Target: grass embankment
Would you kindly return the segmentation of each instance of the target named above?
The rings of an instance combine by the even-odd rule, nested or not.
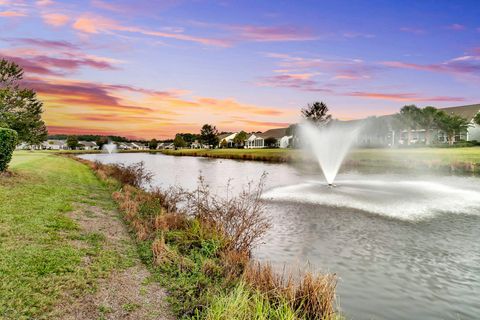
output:
[[[353,150],[347,157],[345,161],[345,166],[351,167],[368,168],[377,168],[381,167],[388,168],[427,168],[435,170],[480,173],[480,147],[452,148],[432,148],[397,148],[393,149],[385,148],[369,148]],[[218,158],[250,160],[277,162],[290,162],[307,159],[300,150],[282,149],[215,149],[211,150],[207,149],[182,149],[178,150],[164,150],[161,152],[168,155],[183,156],[196,156]]]
[[[115,205],[108,190],[87,167],[73,160],[44,153],[34,152],[15,152],[10,168],[12,174],[0,175],[0,319],[51,319],[58,316],[58,305],[67,306],[77,298],[94,290],[98,279],[107,277],[112,270],[126,267],[132,263],[132,255],[136,252],[123,248],[114,248],[105,246],[105,237],[100,233],[83,231],[77,222],[68,215],[79,205],[93,205],[106,210],[114,209]]]
[[[122,183],[123,187],[113,195],[137,239],[140,253],[145,263],[150,266],[157,280],[169,290],[171,304],[178,317],[193,319],[223,319],[227,320],[268,319],[339,319],[334,306],[335,276],[304,274],[298,282],[287,276],[279,276],[267,265],[260,265],[251,259],[251,249],[269,225],[263,213],[260,197],[261,188],[248,188],[239,197],[224,199],[211,195],[207,186],[201,183],[198,190],[192,193],[175,190],[158,190],[147,192],[138,187],[150,178],[138,164],[127,167],[85,162],[90,164],[100,178],[106,181],[113,179]],[[183,204],[180,210],[179,203]]]

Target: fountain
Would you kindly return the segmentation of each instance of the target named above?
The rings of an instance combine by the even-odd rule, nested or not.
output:
[[[355,142],[362,128],[361,122],[349,123],[335,121],[325,126],[319,127],[307,122],[301,125],[301,134],[306,142],[305,147],[311,149],[319,164],[329,187],[336,187],[333,183],[343,161],[348,152]]]
[[[102,149],[104,152],[108,152],[108,154],[111,154],[117,152],[117,146],[113,142],[109,142],[108,144],[103,145]]]

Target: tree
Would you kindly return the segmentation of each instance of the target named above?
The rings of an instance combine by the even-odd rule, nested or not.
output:
[[[267,147],[275,147],[277,143],[277,139],[273,137],[269,137],[265,139],[264,140],[264,145]]]
[[[27,88],[21,88],[19,84],[23,77],[23,69],[13,62],[2,59],[0,61],[0,126],[6,127],[16,131],[20,142],[25,142],[35,145],[47,139],[47,130],[45,124],[41,118],[43,111],[43,103],[37,99],[35,91]]]
[[[324,102],[315,102],[311,104],[308,104],[307,107],[301,109],[301,113],[304,119],[313,123],[317,125],[324,125],[328,124],[331,120],[331,115],[327,113],[329,110],[327,106]]]
[[[149,149],[157,149],[158,145],[158,141],[156,139],[152,139],[149,143]]]
[[[175,148],[182,148],[186,147],[187,144],[183,138],[181,134],[176,134],[174,141],[173,141]]]
[[[11,161],[12,155],[18,141],[18,136],[16,131],[10,129],[4,128],[0,128],[0,173],[6,170],[10,161]]]
[[[420,114],[420,110],[417,106],[413,105],[405,105],[396,116],[397,121],[400,125],[401,129],[407,130],[407,145],[410,145],[412,129],[416,129],[418,126],[418,119]]]
[[[67,137],[66,143],[67,145],[70,149],[74,150],[78,147],[79,143],[77,136],[71,135]]]
[[[477,123],[475,124],[480,125],[480,111],[479,114],[478,112],[474,118],[474,123]]]
[[[104,145],[109,143],[108,138],[104,136],[99,136],[95,141],[95,142],[99,148],[100,149],[102,149]],[[87,139],[86,141],[88,141]]]
[[[440,110],[438,126],[443,131],[444,131],[447,136],[448,142],[452,146],[455,142],[455,135],[467,132],[469,126],[471,125],[468,120],[458,115],[450,115]]]
[[[431,144],[431,130],[437,128],[439,123],[440,115],[439,110],[431,106],[428,106],[419,110],[418,117],[416,120],[421,128],[425,129],[425,136],[426,144],[429,145]]]
[[[202,128],[200,134],[201,141],[205,144],[213,147],[217,146],[219,141],[217,136],[218,134],[216,127],[208,124],[204,124]]]
[[[238,147],[243,147],[245,143],[245,140],[247,140],[248,136],[246,132],[245,131],[241,131],[235,136],[233,140],[234,144]]]
[[[222,148],[226,148],[228,145],[227,141],[225,140],[227,139],[222,139],[222,141],[220,143],[220,147]]]

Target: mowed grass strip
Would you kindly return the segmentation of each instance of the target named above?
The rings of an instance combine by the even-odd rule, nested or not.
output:
[[[456,162],[467,162],[476,164],[480,164],[480,147],[450,148],[421,148],[413,147],[411,148],[366,148],[354,149],[346,158],[347,161],[361,161],[362,163],[375,165],[379,163],[399,163],[409,161],[437,161],[443,164],[448,164]],[[279,162],[288,162],[302,159],[304,157],[301,150],[283,149],[181,149],[177,150],[164,150],[161,152],[168,155],[187,156],[195,156],[236,159],[255,160]]]
[[[50,154],[35,152],[15,152],[10,168],[13,176],[0,176],[0,319],[51,319],[55,306],[67,302],[63,300],[92,291],[98,278],[105,275],[118,266],[122,266],[127,259],[115,250],[104,248],[102,236],[82,232],[77,223],[66,214],[75,209],[75,204],[89,202],[106,209],[115,208],[108,190],[87,167],[71,159]]]

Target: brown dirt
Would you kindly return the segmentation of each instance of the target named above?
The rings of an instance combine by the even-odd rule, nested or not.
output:
[[[136,256],[132,266],[125,269],[113,271],[108,278],[99,280],[93,293],[74,299],[64,299],[64,304],[57,307],[58,319],[67,320],[78,320],[107,319],[111,320],[124,319],[139,320],[144,319],[167,320],[174,319],[165,300],[168,293],[156,283],[149,281],[150,273]],[[125,226],[115,211],[107,211],[95,206],[79,204],[76,210],[68,215],[77,222],[84,233],[99,233],[105,237],[105,246],[119,250],[125,250],[131,240]],[[82,246],[77,240],[71,243],[76,247]]]

